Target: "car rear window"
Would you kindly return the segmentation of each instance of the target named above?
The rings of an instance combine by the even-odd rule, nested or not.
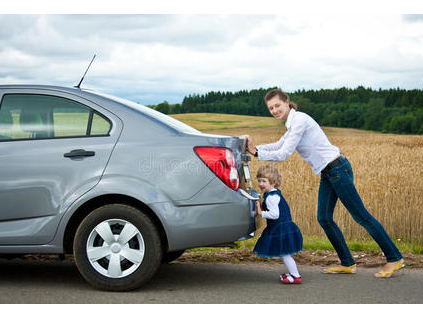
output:
[[[112,100],[127,106],[140,112],[159,121],[168,126],[172,127],[172,128],[184,133],[195,134],[201,134],[201,132],[190,126],[180,121],[153,109],[136,103],[125,99],[103,93],[95,92],[95,94]]]

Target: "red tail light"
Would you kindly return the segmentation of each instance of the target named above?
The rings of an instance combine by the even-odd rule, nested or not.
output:
[[[226,148],[216,147],[195,147],[194,149],[196,153],[199,157],[227,186],[236,191],[239,188],[240,184],[238,173],[235,161],[235,159],[231,150]]]

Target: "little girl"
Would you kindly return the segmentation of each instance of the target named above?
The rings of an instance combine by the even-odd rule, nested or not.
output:
[[[274,166],[266,165],[259,168],[257,174],[258,186],[263,194],[263,202],[262,207],[256,201],[256,213],[267,220],[267,225],[252,251],[262,257],[281,257],[289,273],[280,275],[281,282],[287,284],[301,284],[301,277],[298,271],[295,261],[291,255],[296,253],[302,250],[302,235],[297,225],[292,221],[289,207],[279,189],[277,189],[281,182],[281,176],[278,170]]]

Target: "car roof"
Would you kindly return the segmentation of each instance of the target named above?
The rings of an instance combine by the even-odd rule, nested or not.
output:
[[[19,88],[23,89],[27,88],[34,89],[53,89],[58,90],[71,91],[73,92],[77,90],[82,91],[85,89],[78,89],[74,87],[66,87],[54,85],[48,85],[28,84],[8,84],[6,85],[0,85],[0,89],[3,88]]]

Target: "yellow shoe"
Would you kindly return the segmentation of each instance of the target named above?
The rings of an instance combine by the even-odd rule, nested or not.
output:
[[[392,267],[388,270],[381,270],[380,272],[376,273],[375,272],[375,277],[380,278],[387,278],[392,276],[395,272],[396,271],[401,269],[404,267],[405,267],[404,261],[405,260],[401,259],[399,261],[391,263],[386,263],[388,264],[384,266]]]
[[[340,273],[355,274],[356,272],[356,264],[346,267],[341,265],[337,265],[330,268],[326,269],[323,270],[323,273]]]

